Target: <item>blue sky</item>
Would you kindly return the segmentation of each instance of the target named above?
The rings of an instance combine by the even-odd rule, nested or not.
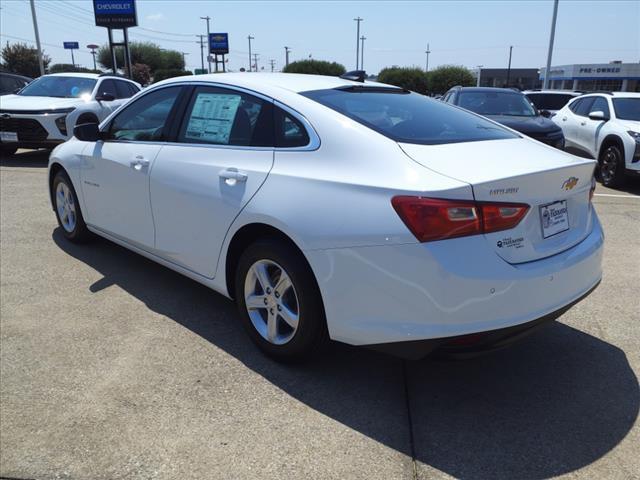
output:
[[[552,10],[552,0],[520,1],[389,2],[339,1],[330,2],[270,1],[252,2],[137,0],[139,27],[130,29],[130,39],[153,41],[162,47],[187,52],[187,66],[192,69],[200,66],[200,51],[195,34],[206,33],[206,24],[199,16],[212,16],[212,31],[229,32],[231,50],[228,67],[235,70],[248,65],[248,34],[254,36],[252,51],[259,54],[259,66],[269,70],[269,59],[275,59],[276,71],[284,65],[284,45],[292,47],[291,60],[310,57],[338,61],[350,69],[355,68],[356,28],[355,17],[362,16],[361,34],[365,36],[364,66],[368,72],[375,73],[385,66],[395,65],[424,67],[426,44],[430,44],[430,68],[445,64],[458,64],[467,66],[506,67],[510,45],[514,45],[512,67],[540,67],[545,65]],[[621,60],[628,62],[640,62],[640,1],[594,1],[560,0],[553,64],[594,63]],[[54,63],[70,63],[70,53],[62,49],[62,41],[78,41],[82,47],[91,43],[104,44],[107,40],[106,29],[93,26],[92,0],[36,0],[41,40]],[[23,40],[35,41],[28,0],[2,0],[0,10],[0,37],[2,43]],[[76,62],[86,66],[91,65],[91,56],[84,47],[76,55]]]

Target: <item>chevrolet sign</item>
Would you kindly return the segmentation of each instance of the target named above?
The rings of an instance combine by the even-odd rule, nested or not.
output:
[[[137,26],[137,20],[135,0],[93,0],[94,8],[95,22],[96,26],[119,29]]]

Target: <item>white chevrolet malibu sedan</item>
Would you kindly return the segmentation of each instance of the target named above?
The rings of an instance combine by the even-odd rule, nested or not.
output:
[[[362,81],[360,72],[344,78],[288,74],[222,74],[170,79],[145,90],[100,123],[76,126],[74,138],[54,150],[49,161],[49,192],[61,230],[69,241],[82,242],[95,233],[191,278],[236,301],[240,317],[252,339],[266,353],[283,361],[307,356],[330,339],[416,358],[433,351],[469,355],[503,346],[546,321],[553,320],[593,290],[601,278],[603,233],[592,203],[594,161],[577,158],[530,139],[473,113],[393,86]]]

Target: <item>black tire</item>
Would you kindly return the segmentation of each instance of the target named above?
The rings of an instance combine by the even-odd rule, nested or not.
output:
[[[52,185],[52,201],[57,220],[63,234],[68,240],[74,243],[83,243],[91,239],[91,233],[88,229],[84,221],[76,193],[72,183],[65,171],[61,170],[55,176]],[[69,205],[73,207],[73,215],[75,219],[72,229],[70,223],[61,218],[62,212],[65,209],[59,205],[65,195],[59,196],[59,186],[62,184],[61,190],[70,194]],[[64,190],[65,186],[68,190]]]
[[[1,153],[3,157],[10,157],[14,155],[18,149],[18,147],[17,146],[13,146],[1,145],[0,148],[0,153]]]
[[[300,252],[285,243],[276,239],[264,239],[250,245],[240,256],[235,276],[235,294],[236,302],[242,322],[252,340],[264,353],[278,361],[287,362],[296,362],[304,360],[318,353],[328,343],[328,335],[322,298],[314,276],[305,259]],[[282,344],[272,343],[259,332],[249,314],[245,300],[245,282],[251,283],[250,268],[260,261],[273,262],[283,269],[290,279],[293,286],[297,305],[298,325],[291,339]],[[289,328],[288,324],[276,313],[279,325]],[[262,316],[266,326],[268,320]],[[266,306],[263,315],[268,314]]]
[[[611,187],[611,188],[619,186],[624,182],[625,170],[624,156],[620,147],[615,144],[607,146],[601,153],[598,164],[598,175],[602,184],[607,187]]]

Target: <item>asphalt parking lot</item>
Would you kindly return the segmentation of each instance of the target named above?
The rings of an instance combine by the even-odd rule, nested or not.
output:
[[[556,322],[512,348],[468,362],[407,361],[337,344],[322,358],[297,368],[273,363],[254,348],[236,320],[232,302],[198,284],[102,239],[81,247],[63,241],[46,193],[46,152],[23,152],[10,159],[0,159],[0,476],[21,479],[321,479],[506,478],[510,479],[575,478],[640,478],[639,384],[640,354],[640,184],[615,191],[598,186],[595,204],[607,235],[601,287]]]

